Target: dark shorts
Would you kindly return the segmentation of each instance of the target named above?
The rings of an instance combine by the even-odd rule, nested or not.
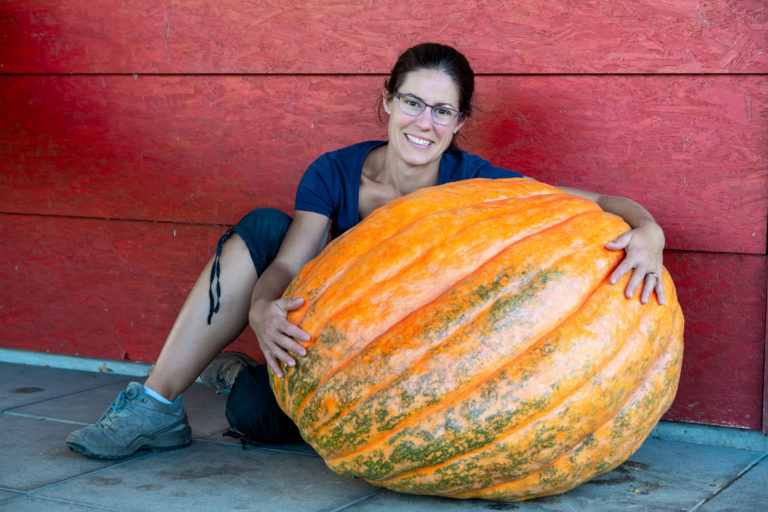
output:
[[[246,367],[238,375],[227,399],[225,414],[230,425],[243,440],[259,443],[287,443],[301,440],[298,429],[279,407],[269,384],[266,366],[262,365],[254,367]],[[258,275],[262,274],[276,256],[292,218],[283,212],[272,208],[261,208],[250,212],[220,238],[211,273],[211,286],[209,290],[210,306],[208,324],[219,308],[218,300],[221,292],[219,278],[221,267],[220,258],[223,245],[233,233],[237,233],[244,241],[249,251]]]
[[[245,215],[238,223],[228,230],[220,237],[211,270],[209,292],[210,305],[207,323],[211,324],[213,315],[219,311],[221,290],[219,279],[221,268],[220,259],[224,243],[230,238],[233,233],[237,233],[243,240],[248,248],[253,262],[258,275],[261,275],[274,259],[286,234],[292,218],[280,210],[272,208],[259,208]]]
[[[245,241],[258,274],[261,275],[264,271],[275,258],[291,222],[291,217],[282,211],[272,208],[259,208],[247,214],[222,237],[226,239],[235,231]]]

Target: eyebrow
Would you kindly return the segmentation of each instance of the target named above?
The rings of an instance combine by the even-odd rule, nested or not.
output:
[[[458,111],[457,107],[454,107],[451,103],[447,102],[439,102],[434,104],[434,106],[446,106]],[[402,93],[405,95],[410,96],[426,104],[428,103],[420,97],[414,94],[410,93]]]

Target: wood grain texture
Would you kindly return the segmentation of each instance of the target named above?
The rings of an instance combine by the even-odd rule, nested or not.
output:
[[[0,110],[9,114],[0,121],[0,163],[4,170],[0,182],[0,211],[95,217],[214,223],[231,223],[257,205],[292,209],[296,186],[306,167],[322,153],[362,140],[358,134],[384,135],[384,128],[378,124],[373,107],[377,93],[374,79],[233,77],[112,77],[0,77]]]
[[[321,153],[364,140],[385,137],[374,108],[383,77],[244,77],[6,76],[0,80],[0,167],[0,212],[229,224],[257,205],[292,210],[295,188],[304,169]],[[502,166],[515,169],[545,182],[631,197],[647,207],[665,228],[668,248],[761,254],[765,252],[768,178],[768,77],[535,77],[481,77],[478,82],[476,118],[468,124],[458,144]]]
[[[346,2],[301,0],[289,2],[225,0],[213,3],[201,0],[174,2],[108,0],[97,2],[85,0],[35,0],[3,2],[0,12],[0,73],[386,73],[401,50],[419,42],[432,39],[459,47],[470,57],[479,73],[765,73],[768,69],[768,6],[761,0],[680,0],[672,1],[630,0],[615,2],[600,0],[563,0],[504,2],[496,0],[466,1],[448,5],[436,0],[426,0],[417,5],[400,0]]]
[[[192,284],[214,251],[222,226],[11,215],[0,215],[0,250],[5,256],[5,264],[0,267],[0,327],[3,347],[153,363]],[[686,322],[683,370],[677,400],[665,418],[669,419],[760,429],[765,329],[765,285],[768,274],[765,256],[667,251],[665,263],[674,279]],[[261,357],[251,331],[247,331],[232,347]]]
[[[676,249],[765,254],[768,200],[768,77],[602,77],[516,77],[487,79],[476,100],[487,113],[478,113],[476,125],[467,132],[467,148],[480,155],[492,155],[492,160],[503,167],[518,169],[544,182],[630,197],[647,207],[667,232],[667,247]]]
[[[685,319],[683,366],[678,394],[665,419],[756,429],[761,428],[765,326],[766,283],[768,279],[768,259],[761,255],[714,254],[667,251],[664,262],[674,281]]]
[[[0,346],[11,348],[111,359],[154,363],[170,329],[195,280],[215,252],[218,238],[226,229],[222,226],[145,222],[112,221],[21,215],[0,215],[0,246],[5,262],[0,268],[0,333]],[[251,330],[231,347],[262,357]]]

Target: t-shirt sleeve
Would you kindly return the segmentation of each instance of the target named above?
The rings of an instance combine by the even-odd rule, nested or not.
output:
[[[487,166],[483,166],[478,169],[476,177],[483,178],[499,179],[504,178],[509,178],[524,177],[524,175],[518,172],[498,167],[495,167],[489,164]]]
[[[334,180],[330,163],[325,155],[311,164],[302,177],[298,186],[295,202],[295,209],[318,213],[330,217],[339,208],[335,201],[340,195],[337,189],[340,185],[339,180]]]
[[[477,178],[487,178],[494,179],[524,177],[524,175],[518,172],[494,166],[488,161],[476,155],[470,154],[462,150],[455,150],[446,152],[441,163],[441,174],[445,168],[445,174],[442,182],[446,182]]]
[[[510,178],[523,177],[524,175],[518,172],[494,166],[488,161],[476,155],[466,155],[466,159],[467,167],[474,170],[472,178],[488,178],[493,179]]]

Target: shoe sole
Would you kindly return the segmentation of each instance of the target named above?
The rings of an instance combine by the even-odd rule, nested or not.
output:
[[[191,440],[183,444],[168,446],[144,446],[126,455],[122,454],[118,455],[111,455],[99,454],[92,452],[83,446],[75,443],[67,443],[68,448],[72,451],[81,454],[90,458],[105,460],[118,460],[130,457],[142,451],[157,452],[169,451],[184,448],[191,444]]]
[[[128,446],[126,452],[107,454],[94,452],[82,444],[70,441],[67,441],[68,448],[72,451],[94,459],[111,460],[116,460],[128,458],[141,451],[157,452],[168,451],[183,448],[190,445],[192,441],[191,436],[191,430],[188,424],[184,424],[174,426],[162,433],[163,436],[177,438],[173,441],[160,439],[152,439],[146,440],[134,448],[130,447],[142,438],[138,438]],[[181,430],[177,429],[182,426]]]

